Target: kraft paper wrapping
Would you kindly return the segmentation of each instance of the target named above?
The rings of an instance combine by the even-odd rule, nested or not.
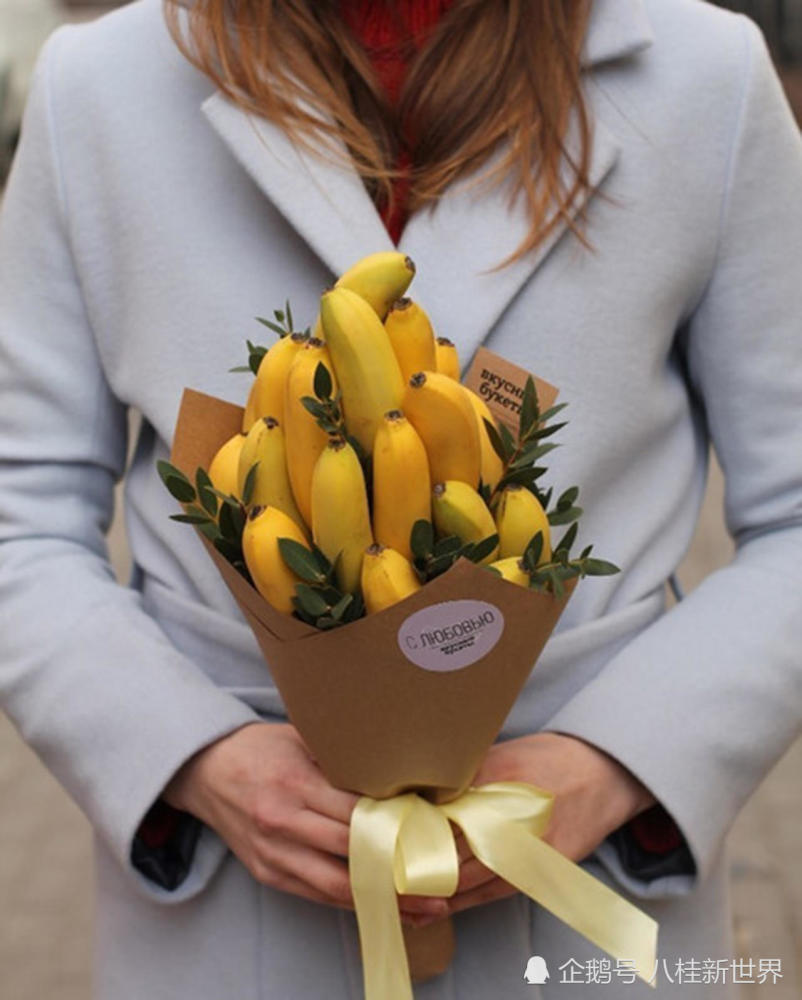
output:
[[[438,805],[457,799],[466,789],[503,723],[558,620],[573,588],[570,584],[563,599],[517,587],[464,559],[402,603],[338,629],[322,632],[273,609],[199,533],[253,632],[291,719],[331,784],[378,800],[414,791]],[[187,388],[181,403],[170,460],[192,480],[198,466],[207,469],[220,445],[241,429],[242,408]],[[478,351],[464,381],[483,397],[495,417],[515,429],[527,373],[483,348]],[[454,935],[450,919],[420,929],[404,928],[404,939],[413,980],[421,981],[446,970],[454,952]],[[553,386],[536,379],[541,411],[552,405],[557,393]]]

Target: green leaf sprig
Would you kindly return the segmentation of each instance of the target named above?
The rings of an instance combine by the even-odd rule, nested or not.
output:
[[[433,525],[428,520],[420,519],[414,523],[410,537],[413,566],[420,581],[425,583],[444,573],[462,556],[478,564],[493,552],[499,541],[498,535],[494,534],[475,543],[463,543],[457,536],[453,535],[436,540]]]
[[[348,432],[341,404],[341,392],[332,395],[333,384],[330,372],[324,363],[320,362],[316,367],[313,383],[314,396],[301,396],[301,403],[326,433],[333,437],[341,437],[351,445],[356,453],[365,475],[367,494],[370,502],[372,496],[371,482],[372,458],[363,448],[358,440]]]
[[[570,558],[570,550],[577,536],[578,526],[575,521],[556,545],[548,562],[540,562],[544,543],[542,532],[538,531],[528,543],[520,560],[521,567],[529,576],[529,588],[535,590],[551,594],[560,599],[565,595],[565,582],[578,577],[612,575],[621,571],[614,563],[590,557],[593,546],[587,546],[577,558]],[[492,567],[484,567],[497,575],[501,575],[499,571]]]
[[[320,630],[326,630],[347,624],[365,615],[365,609],[361,594],[344,592],[337,587],[335,581],[337,563],[332,563],[314,543],[310,549],[290,538],[278,538],[278,545],[281,556],[288,568],[304,581],[296,584],[296,595],[293,599],[296,617]]]
[[[498,426],[485,419],[484,423],[491,445],[503,463],[503,471],[497,486],[492,490],[485,484],[482,489],[483,497],[490,507],[494,507],[504,488],[509,485],[520,485],[530,490],[546,509],[548,497],[537,488],[537,480],[548,471],[545,466],[536,466],[535,462],[559,446],[553,442],[542,441],[566,426],[566,422],[548,425],[548,421],[569,404],[565,403],[558,404],[541,413],[539,407],[534,381],[530,375],[527,379],[522,400],[517,439],[502,422]]]
[[[273,320],[263,317],[255,317],[256,321],[269,329],[282,339],[295,333],[293,325],[293,317],[289,301],[287,299],[284,310],[273,310]],[[253,343],[248,339],[246,343],[248,350],[248,360],[246,365],[236,366],[229,369],[230,373],[248,372],[256,376],[262,359],[268,350],[267,346]],[[303,334],[308,337],[310,332],[308,327]]]
[[[157,463],[159,475],[170,494],[184,506],[184,513],[170,515],[171,520],[195,526],[250,584],[252,579],[247,567],[242,550],[242,534],[254,486],[257,464],[253,466],[246,478],[242,499],[223,493],[215,488],[207,472],[199,467],[196,471],[194,485],[178,467],[160,459]]]

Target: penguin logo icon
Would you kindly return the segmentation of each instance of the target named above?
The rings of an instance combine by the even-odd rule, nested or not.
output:
[[[528,961],[524,975],[524,981],[531,985],[538,985],[545,984],[549,977],[549,972],[545,960],[539,956],[532,956]]]

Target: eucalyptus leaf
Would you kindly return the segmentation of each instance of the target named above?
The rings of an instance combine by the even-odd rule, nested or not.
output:
[[[563,511],[557,510],[553,511],[548,514],[549,523],[553,526],[568,524],[578,519],[583,514],[583,509],[579,507],[572,507]]]
[[[539,415],[537,396],[533,379],[529,376],[527,379],[524,391],[519,418],[519,440],[524,440],[527,436],[529,432],[537,423]]]
[[[517,447],[515,439],[509,429],[505,424],[500,422],[498,426],[499,433],[506,453],[503,457],[504,461],[515,453]]]
[[[291,309],[289,299],[287,299],[285,305],[285,310],[288,328],[291,332],[294,328],[293,318]]]
[[[474,563],[479,563],[492,554],[499,544],[499,535],[495,533],[474,544],[473,551],[469,557]]]
[[[569,405],[566,401],[555,405],[548,409],[540,415],[539,422],[542,425],[546,424],[550,419]]]
[[[219,528],[216,521],[207,521],[207,523],[198,526],[198,530],[211,542],[215,542],[213,541],[220,536]]]
[[[320,594],[317,590],[305,583],[296,583],[296,594],[299,603],[305,612],[316,618],[329,612],[330,610],[330,605]]]
[[[428,564],[428,578],[431,579],[440,575],[451,567],[456,560],[456,554],[448,554],[431,559]]]
[[[235,543],[239,541],[240,535],[237,530],[236,521],[234,515],[234,506],[228,501],[224,501],[220,507],[218,518],[218,522],[221,534],[226,539]]]
[[[192,485],[186,475],[179,469],[166,460],[160,460],[156,463],[158,474],[166,486],[169,479],[176,479],[181,482],[185,483],[190,486]]]
[[[324,403],[314,397],[308,396],[303,396],[300,401],[304,407],[311,415],[319,420],[328,418],[328,410]]]
[[[537,439],[541,439],[552,435],[566,426],[567,426],[567,422],[563,422],[556,424],[542,427],[530,433],[529,438],[533,440]]]
[[[254,317],[258,322],[265,326],[273,332],[278,334],[282,338],[288,333],[283,327],[263,317]]]
[[[434,546],[433,553],[436,556],[444,555],[458,551],[462,547],[462,543],[459,537],[455,535],[446,536],[438,541]]]
[[[329,578],[333,572],[334,568],[332,564],[325,554],[317,545],[313,543],[311,548],[321,573]]]
[[[214,546],[227,560],[233,564],[242,558],[241,548],[229,540],[223,537],[217,536],[213,541]]]
[[[434,530],[431,522],[424,519],[419,519],[414,524],[411,531],[410,540],[410,548],[415,558],[424,559],[428,557],[433,551],[434,545]]]
[[[533,493],[535,491],[532,487],[536,480],[549,471],[544,467],[532,466],[534,467],[516,469],[504,475],[498,486],[499,490],[509,485],[520,485],[532,489]]]
[[[247,474],[243,485],[242,496],[242,502],[247,508],[252,502],[258,471],[259,462],[257,460],[250,468]]]
[[[593,545],[589,545],[581,552],[580,556],[580,560],[585,560],[590,554],[593,548]]]
[[[575,486],[564,491],[558,499],[556,506],[557,510],[567,509],[573,506],[579,495],[579,488]]]
[[[174,476],[168,476],[165,480],[165,484],[168,490],[175,499],[182,503],[194,502],[197,496],[195,489],[189,481],[184,477],[180,479]]]
[[[315,371],[313,385],[315,396],[322,401],[330,398],[333,387],[331,375],[326,365],[322,362],[318,362]]]
[[[544,540],[542,531],[538,531],[532,537],[525,548],[523,555],[524,563],[526,568],[532,571],[536,569],[541,557],[543,550]]]
[[[331,607],[331,616],[338,621],[342,621],[350,605],[353,601],[353,596],[349,593],[345,593],[336,604]]]
[[[595,576],[612,575],[616,574],[620,572],[620,568],[611,562],[604,560],[592,558],[588,558],[584,560],[584,569],[587,575]]]
[[[250,364],[248,365],[242,365],[233,367],[228,369],[228,373],[253,373],[253,370]]]
[[[562,551],[568,554],[576,538],[578,530],[578,523],[574,522],[565,533],[555,548],[555,553]]]
[[[507,450],[500,434],[496,426],[485,418],[483,418],[483,422],[492,447],[502,462],[506,462],[510,454]]]
[[[319,564],[314,554],[304,545],[290,538],[278,538],[278,547],[281,555],[287,567],[303,580],[309,583],[326,583],[326,573],[322,572]]]
[[[241,543],[242,535],[246,520],[246,513],[243,507],[239,501],[229,501],[228,504],[231,510],[231,514],[236,540]]]
[[[204,515],[188,514],[175,514],[173,515],[169,515],[170,519],[179,523],[183,523],[197,525],[206,524],[210,523],[208,516]]]
[[[561,446],[558,443],[548,442],[544,444],[535,445],[526,449],[519,458],[512,462],[510,468],[517,469],[532,465],[540,457]]]

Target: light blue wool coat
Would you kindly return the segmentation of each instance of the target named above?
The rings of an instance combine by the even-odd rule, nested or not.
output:
[[[167,519],[176,507],[155,474],[155,460],[166,457],[184,385],[242,402],[248,378],[227,373],[258,329],[251,320],[290,299],[298,318],[311,322],[322,287],[362,255],[391,246],[380,219],[355,173],[297,153],[276,128],[238,111],[178,54],[164,27],[159,0],[140,0],[90,25],[59,29],[42,51],[0,223],[0,699],[21,732],[87,815],[97,831],[96,1000],[358,999],[362,982],[354,916],[260,887],[208,829],[203,832],[188,879],[172,894],[147,881],[128,862],[134,830],[171,775],[196,750],[247,722],[284,713],[253,639],[196,536]],[[467,361],[480,343],[559,386],[571,419],[549,464],[557,488],[579,483],[585,512],[579,538],[624,569],[619,576],[583,581],[504,726],[506,737],[546,729],[575,734],[607,750],[635,773],[676,818],[699,871],[646,883],[627,876],[610,842],[602,845],[585,866],[659,919],[661,960],[731,958],[724,843],[737,812],[799,730],[802,711],[802,279],[802,143],[760,33],[750,21],[697,0],[596,0],[584,52],[586,91],[596,126],[591,178],[599,190],[586,204],[590,252],[563,226],[541,249],[499,272],[486,272],[516,247],[528,223],[500,194],[450,189],[434,212],[415,215],[400,244],[419,266],[412,292]],[[420,1000],[730,997],[729,983],[637,985],[559,985],[559,964],[602,957],[598,951],[520,895],[458,916],[458,954],[448,973],[415,991]],[[703,492],[710,439],[726,473],[726,521],[737,543],[737,557],[666,614],[663,586],[689,545]],[[128,407],[145,417],[126,479],[127,525],[136,568],[129,589],[114,583],[104,544],[114,481],[124,474]],[[522,977],[531,954],[545,956],[553,976],[545,987],[527,986]]]

